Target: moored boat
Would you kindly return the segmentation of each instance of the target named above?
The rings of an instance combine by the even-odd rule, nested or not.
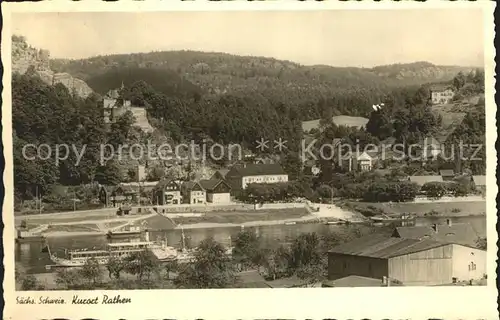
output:
[[[50,258],[57,266],[70,267],[76,267],[85,265],[86,261],[93,258],[100,264],[107,264],[111,257],[115,257],[120,258],[131,255],[133,253],[149,250],[158,246],[152,242],[125,242],[121,243],[109,243],[106,249],[102,250],[74,250],[66,251],[67,258],[58,257],[49,251]]]
[[[392,216],[386,215],[382,215],[370,217],[370,218],[373,222],[377,222],[381,223],[386,222],[397,222],[414,220],[416,218],[414,215],[408,214],[403,214],[399,215],[390,215]]]

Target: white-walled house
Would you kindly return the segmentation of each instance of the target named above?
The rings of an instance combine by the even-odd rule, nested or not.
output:
[[[248,184],[255,183],[273,183],[288,182],[288,175],[279,164],[245,164],[243,165],[233,166],[226,175],[226,179],[233,189],[240,190],[246,188]]]

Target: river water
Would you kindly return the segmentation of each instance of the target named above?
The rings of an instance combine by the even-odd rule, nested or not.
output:
[[[270,243],[285,242],[289,242],[301,233],[315,232],[320,234],[326,232],[339,230],[345,226],[328,225],[315,223],[309,224],[279,225],[252,227],[247,227],[244,229],[253,230],[266,242]],[[27,273],[41,273],[48,272],[44,266],[53,264],[50,260],[47,252],[42,252],[43,243],[34,242],[32,243],[16,244],[15,249],[15,255],[16,263],[21,265]],[[48,239],[50,249],[59,256],[64,255],[65,249],[103,249],[109,240],[103,235],[96,236],[92,236],[56,237]],[[242,229],[238,227],[208,228],[190,229],[184,230],[185,240],[186,247],[194,247],[201,241],[209,237],[213,237],[217,241],[227,246],[231,245],[231,243]],[[150,240],[166,239],[169,246],[181,248],[182,244],[182,234],[181,230],[168,230],[164,231],[150,232]],[[486,221],[485,216],[471,216],[467,217],[457,217],[451,218],[453,223],[470,223],[479,235],[483,237],[486,235]],[[416,220],[416,225],[431,225],[435,223],[442,224],[446,222],[444,218],[423,217]]]

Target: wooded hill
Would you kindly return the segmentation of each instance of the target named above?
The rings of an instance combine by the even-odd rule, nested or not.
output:
[[[239,56],[222,53],[212,53],[189,51],[171,51],[101,56],[78,60],[50,60],[51,68],[59,72],[66,72],[87,82],[94,91],[102,94],[113,87],[119,86],[123,80],[127,85],[132,73],[141,74],[135,80],[143,80],[157,90],[169,95],[169,89],[162,91],[163,87],[171,87],[165,83],[173,84],[178,83],[178,87],[188,87],[196,92],[195,86],[199,87],[205,95],[215,95],[228,94],[244,97],[257,95],[269,101],[300,106],[300,120],[316,119],[321,116],[319,110],[310,107],[323,99],[333,108],[334,115],[344,114],[349,115],[367,116],[371,110],[372,104],[376,103],[396,87],[420,86],[425,83],[449,81],[460,71],[468,72],[474,68],[451,66],[436,66],[427,62],[419,62],[408,64],[397,64],[372,68],[334,67],[321,65],[311,66],[304,66],[293,62],[261,57]],[[165,71],[163,76],[159,70]],[[150,75],[144,70],[150,70]]]

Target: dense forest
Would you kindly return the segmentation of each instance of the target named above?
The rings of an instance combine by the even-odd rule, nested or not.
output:
[[[455,86],[457,102],[484,93],[484,71],[468,68],[435,66],[426,62],[370,68],[338,68],[326,66],[302,66],[292,62],[260,57],[243,57],[226,54],[179,51],[97,57],[81,60],[50,60],[50,68],[56,72],[67,72],[73,76],[85,80],[95,93],[85,98],[80,97],[62,84],[49,84],[41,78],[36,68],[29,68],[25,74],[13,75],[13,115],[15,180],[16,196],[20,199],[29,199],[36,193],[50,194],[51,187],[56,184],[75,185],[95,182],[113,185],[128,175],[121,164],[111,161],[104,165],[98,162],[99,145],[104,142],[116,146],[124,143],[143,142],[149,139],[178,143],[190,141],[227,144],[237,143],[257,153],[255,141],[261,137],[272,141],[281,138],[288,142],[286,152],[280,154],[281,163],[292,179],[303,179],[302,167],[298,157],[300,142],[304,136],[300,122],[311,119],[322,119],[321,124],[326,130],[309,134],[320,141],[329,142],[336,138],[347,138],[362,145],[390,140],[397,142],[412,143],[441,130],[441,118],[428,103],[430,84],[438,82]],[[157,131],[153,135],[144,133],[134,127],[134,119],[132,113],[124,113],[114,124],[103,123],[101,103],[102,95],[123,85],[119,98],[131,100],[134,105],[146,107],[149,121]],[[449,146],[461,140],[479,144],[485,140],[484,99],[468,109],[463,119],[447,139]],[[65,143],[80,148],[87,147],[79,166],[75,164],[74,153],[70,152],[70,157],[60,163],[49,160],[28,161],[21,154],[26,143],[55,145]],[[335,127],[330,118],[336,115],[366,116],[369,120],[366,129]],[[333,174],[331,162],[321,163],[322,171],[319,182],[329,183]],[[485,170],[484,162],[461,162],[462,167],[481,174]],[[373,104],[385,104],[381,110],[373,110]],[[224,160],[216,165],[228,165]],[[428,168],[435,172],[440,167]]]
[[[93,95],[84,99],[70,93],[66,87],[61,84],[51,86],[44,83],[39,77],[28,74],[23,75],[13,74],[12,91],[14,169],[14,180],[16,196],[22,199],[30,198],[37,193],[46,195],[55,184],[72,185],[97,181],[104,183],[116,183],[122,180],[122,174],[117,164],[112,162],[101,165],[99,159],[100,145],[105,143],[122,144],[132,140],[134,131],[132,127],[133,119],[131,113],[126,113],[108,128],[103,121],[101,103],[97,96]],[[69,158],[56,164],[54,155],[58,146],[63,144],[68,145],[70,149]],[[84,145],[86,148],[80,163],[77,163],[73,149],[81,151]],[[46,143],[50,148],[45,147],[39,148],[39,157],[35,157],[36,147]],[[35,147],[23,148],[29,144]],[[63,146],[58,148],[63,152]],[[32,161],[26,158],[36,158]]]
[[[298,111],[300,120],[318,119],[321,115],[318,104],[323,101],[331,106],[335,115],[345,114],[367,116],[372,105],[391,92],[394,87],[420,86],[421,84],[451,80],[459,71],[469,72],[472,68],[447,66],[436,66],[426,62],[381,66],[373,68],[334,67],[321,65],[311,66],[304,66],[293,62],[261,57],[238,56],[221,53],[211,53],[188,51],[172,51],[119,55],[101,56],[79,60],[51,60],[50,65],[55,72],[66,72],[87,82],[96,92],[101,93],[122,80],[129,85],[127,73],[129,69],[149,69],[151,73],[159,75],[159,70],[166,71],[163,80],[157,79],[151,82],[149,75],[135,80],[143,80],[161,92],[165,82],[169,82],[178,77],[199,87],[208,95],[230,94],[239,97],[255,96],[268,101],[270,105],[282,104],[294,106]],[[105,74],[114,74],[120,78],[112,79]],[[104,84],[102,79],[110,79],[110,85]]]

